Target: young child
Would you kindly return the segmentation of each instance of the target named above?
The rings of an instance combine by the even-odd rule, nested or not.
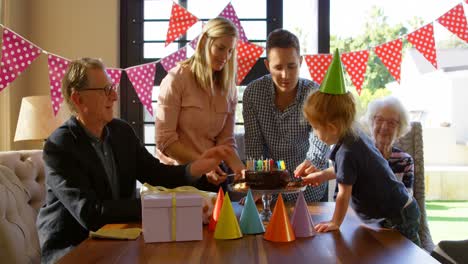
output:
[[[368,218],[385,218],[387,223],[416,244],[420,245],[418,232],[420,213],[417,203],[407,191],[404,185],[398,181],[386,161],[368,137],[354,126],[356,108],[352,93],[346,92],[339,54],[336,50],[333,61],[321,86],[320,90],[309,95],[304,105],[303,111],[305,116],[311,125],[318,138],[328,145],[334,145],[329,158],[334,162],[334,166],[326,170],[318,172],[311,166],[296,172],[296,176],[302,176],[305,183],[315,185],[329,179],[336,177],[339,189],[332,221],[317,224],[315,228],[319,232],[326,232],[339,229],[345,217],[350,199],[356,212]]]

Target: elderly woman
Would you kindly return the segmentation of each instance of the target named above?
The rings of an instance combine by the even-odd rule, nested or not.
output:
[[[403,182],[411,195],[413,194],[414,170],[414,165],[413,158],[407,153],[393,146],[396,140],[408,132],[409,128],[409,118],[407,112],[399,100],[394,97],[383,97],[385,98],[377,99],[369,103],[367,111],[364,117],[364,120],[377,147],[385,159],[387,159],[391,168],[398,179]]]

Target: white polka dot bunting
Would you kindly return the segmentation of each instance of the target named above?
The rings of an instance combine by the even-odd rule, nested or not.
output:
[[[248,42],[244,42],[241,40],[239,40],[236,47],[237,53],[237,84],[239,85],[246,76],[261,55],[265,49],[262,47]]]
[[[360,51],[345,53],[341,54],[341,60],[346,70],[350,77],[352,82],[356,88],[357,92],[360,96],[361,92],[367,65],[369,54],[369,50],[362,50]]]
[[[36,46],[20,36],[9,30],[5,28],[3,31],[3,35],[2,56],[0,66],[0,92],[3,90],[12,82],[41,54],[42,50]]]
[[[237,28],[239,35],[239,37],[242,41],[247,42],[248,42],[248,40],[245,34],[244,30],[236,13],[231,3],[228,3],[228,4],[219,15],[221,17],[227,18],[233,22]]]
[[[314,55],[305,55],[305,60],[309,70],[312,80],[319,84],[321,84],[326,73],[330,65],[333,58],[333,54],[316,54]]]
[[[468,42],[468,27],[463,5],[464,4],[460,3],[442,16],[437,19],[438,22],[461,39]]]
[[[120,82],[121,77],[122,69],[116,68],[106,68],[106,71],[108,75],[111,79],[111,82],[114,84],[119,84]]]
[[[184,47],[166,57],[160,60],[163,67],[167,72],[171,69],[176,66],[177,63],[187,58],[187,53],[186,46],[184,46]]]
[[[153,109],[151,103],[152,90],[153,88],[156,69],[156,64],[152,63],[136,66],[125,70],[129,79],[133,86],[139,98],[141,103],[145,106],[149,113],[153,116]]]
[[[70,61],[61,57],[49,53],[48,58],[49,80],[50,87],[50,91],[52,103],[52,108],[55,116],[60,109],[62,103],[64,99],[63,98],[61,90],[62,80],[69,65]]]
[[[165,47],[171,43],[176,39],[182,35],[194,24],[198,21],[198,18],[179,5],[173,2],[172,7],[170,20],[166,38]]]
[[[438,68],[437,63],[437,57],[436,53],[434,35],[433,24],[431,23],[407,35],[407,38],[410,43],[412,43],[419,52],[437,69]]]
[[[398,83],[400,83],[401,62],[402,60],[402,39],[397,39],[380,45],[375,47],[374,51],[376,54],[387,68],[392,76],[393,76]]]

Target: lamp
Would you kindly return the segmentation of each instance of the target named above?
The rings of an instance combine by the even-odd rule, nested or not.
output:
[[[53,113],[50,96],[30,96],[28,97],[24,97],[23,96],[15,134],[14,141],[31,140],[44,140],[57,128],[66,120],[69,115],[68,111],[62,107],[55,117]]]

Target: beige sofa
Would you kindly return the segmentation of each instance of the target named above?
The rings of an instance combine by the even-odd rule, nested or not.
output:
[[[37,231],[35,223],[39,208],[44,204],[45,196],[45,181],[44,166],[42,158],[42,150],[27,150],[23,151],[16,151],[0,152],[0,262],[5,263],[40,263],[40,248]]]

